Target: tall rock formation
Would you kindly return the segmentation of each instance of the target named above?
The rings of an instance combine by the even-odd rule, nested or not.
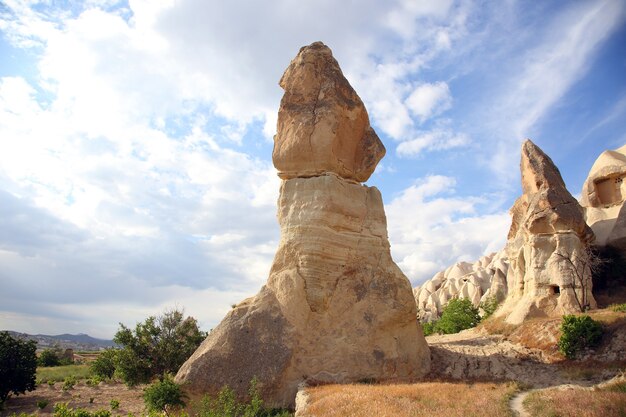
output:
[[[594,234],[585,222],[583,209],[567,190],[558,169],[547,155],[528,139],[522,146],[521,167],[523,195],[517,200],[511,209],[512,221],[505,250],[510,263],[507,279],[508,295],[504,304],[497,314],[506,316],[506,322],[517,324],[530,317],[558,315],[580,311],[579,304],[588,304],[590,308],[595,308],[595,301],[591,293],[591,276],[586,257],[588,245],[594,240]]]
[[[281,230],[281,240],[266,284],[257,295],[238,304],[212,332],[175,376],[192,396],[216,392],[226,384],[245,397],[250,380],[256,376],[260,382],[260,393],[269,406],[293,406],[298,385],[304,382],[348,382],[366,379],[407,380],[423,376],[430,368],[430,354],[421,330],[415,319],[416,309],[409,282],[391,258],[382,199],[378,189],[359,184],[367,180],[384,154],[384,147],[372,129],[362,102],[344,77],[329,48],[318,41],[301,49],[279,82],[285,91],[280,107],[273,159],[282,181],[278,203],[278,220]]]
[[[626,145],[616,150],[603,152],[594,163],[583,186],[581,197],[581,204],[585,211],[585,216],[587,223],[595,233],[596,239],[596,244],[601,246],[610,245],[617,247],[626,254],[626,210],[624,203],[626,199],[626,151]]]

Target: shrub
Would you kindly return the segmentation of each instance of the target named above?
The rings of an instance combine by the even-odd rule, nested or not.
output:
[[[191,317],[184,318],[183,312],[176,309],[164,313],[158,317],[151,316],[142,323],[138,323],[133,331],[122,324],[114,337],[114,341],[124,347],[115,354],[115,369],[127,385],[134,385],[148,382],[154,377],[176,372],[198,347],[207,334],[199,330],[195,319]]]
[[[46,400],[38,400],[36,404],[39,409],[43,409],[47,406],[49,402]]]
[[[459,331],[474,327],[479,323],[481,319],[478,310],[469,299],[465,299],[453,298],[443,309],[441,317],[436,323],[433,330],[436,332],[446,334],[458,333]]]
[[[482,320],[484,320],[491,316],[497,309],[499,305],[498,300],[496,296],[489,296],[484,301],[479,304],[479,309],[483,310]]]
[[[74,388],[74,384],[75,385],[77,381],[75,377],[73,376],[69,376],[65,378],[63,382],[62,389],[63,391],[67,391]]]
[[[432,321],[434,322],[426,322],[422,323],[422,325],[424,336],[428,336],[434,334],[435,332],[436,321]]]
[[[57,353],[54,349],[44,349],[40,354],[37,361],[39,366],[46,367],[51,367],[60,366],[61,362],[59,357]]]
[[[577,316],[573,315],[564,315],[561,327],[561,335],[558,344],[558,349],[569,359],[573,358],[580,350],[598,345],[602,336],[602,327],[600,323],[595,321],[588,315]]]
[[[37,360],[36,353],[36,343],[33,341],[25,341],[11,337],[8,332],[0,332],[0,406],[12,394],[18,395],[35,389]]]
[[[168,416],[168,409],[178,407],[184,407],[185,403],[183,399],[184,396],[179,385],[174,382],[172,376],[168,374],[162,379],[152,384],[145,389],[143,396],[145,405],[149,411],[165,412]]]
[[[90,365],[90,370],[93,375],[102,379],[112,379],[115,372],[115,363],[117,352],[115,349],[107,349],[102,352],[98,356]]]
[[[110,402],[110,404],[111,410],[115,410],[119,409],[120,403],[120,401],[115,399],[112,399]]]

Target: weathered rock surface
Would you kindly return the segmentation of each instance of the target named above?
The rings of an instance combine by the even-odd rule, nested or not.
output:
[[[601,246],[608,245],[615,246],[626,252],[626,209],[624,209],[624,202],[626,198],[626,157],[626,145],[616,150],[603,152],[594,163],[583,186],[581,197],[581,204],[584,208],[587,223],[592,229],[596,237],[596,244]]]
[[[329,172],[333,172],[344,178],[362,182],[368,179],[385,153],[385,149],[375,132],[370,126],[367,112],[361,100],[344,76],[330,49],[319,41],[301,49],[297,56],[292,60],[280,81],[280,85],[285,91],[278,114],[278,132],[274,139],[273,161],[282,179],[317,176]]]
[[[244,301],[233,309],[178,372],[176,378],[191,396],[214,393],[227,384],[240,396],[246,395],[249,382],[255,375],[260,382],[260,393],[268,406],[293,406],[298,386],[303,383],[352,382],[365,379],[388,380],[411,380],[426,374],[430,366],[430,354],[421,329],[415,318],[416,310],[410,283],[391,258],[382,198],[377,188],[362,185],[354,181],[374,169],[380,155],[377,148],[353,147],[351,157],[346,150],[346,161],[371,161],[343,171],[332,161],[327,165],[311,165],[305,154],[311,153],[309,148],[294,148],[279,156],[277,166],[290,166],[288,178],[293,175],[304,176],[283,180],[278,201],[278,219],[281,230],[281,240],[266,284],[257,295]],[[332,58],[329,49],[320,43],[302,49],[283,77],[282,83],[290,88],[300,80],[318,77],[317,82],[301,84],[297,96],[308,97],[323,84],[323,92],[330,97],[345,95],[345,80],[336,66],[319,74],[310,68],[324,68]],[[292,135],[299,135],[299,125],[308,123],[299,105],[287,106],[293,99],[283,99],[277,140],[290,141]],[[324,110],[323,120],[341,120],[347,108],[367,121],[367,115],[359,100],[353,107],[334,98]],[[351,140],[349,125],[341,126],[347,132],[333,137],[333,141]],[[285,95],[296,95],[294,91],[286,91]],[[281,165],[293,159],[295,164]]]
[[[466,298],[472,301],[473,305],[478,307],[481,302],[492,296],[501,301],[507,296],[506,277],[508,269],[508,260],[503,251],[485,256],[474,263],[462,262],[457,263],[443,271],[439,272],[432,278],[413,290],[418,310],[418,319],[422,322],[429,322],[439,318],[445,305],[453,298]]]
[[[558,315],[580,311],[579,304],[595,308],[595,301],[591,293],[591,274],[586,261],[587,248],[595,236],[585,222],[582,208],[567,190],[558,169],[547,155],[528,139],[522,146],[521,166],[523,195],[517,200],[511,209],[512,221],[505,250],[510,263],[507,279],[508,294],[504,304],[497,314],[506,316],[506,321],[512,324],[520,323],[526,318]]]

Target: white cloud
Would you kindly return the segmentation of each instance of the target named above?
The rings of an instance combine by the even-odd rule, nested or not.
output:
[[[426,151],[435,151],[446,150],[466,146],[471,142],[467,134],[455,132],[448,128],[437,128],[430,131],[419,132],[415,138],[401,143],[397,147],[396,151],[399,156],[404,157],[415,157]]]
[[[539,125],[573,84],[587,72],[594,55],[605,39],[623,22],[626,9],[624,2],[620,0],[601,0],[576,3],[564,12],[555,17],[540,38],[535,40],[536,46],[528,49],[515,61],[514,72],[493,103],[488,120],[482,120],[493,126],[494,140],[497,144],[495,148],[495,154],[489,158],[489,165],[504,178],[509,180],[516,175],[509,167],[515,165],[521,141],[527,137],[533,137],[538,130]]]
[[[456,197],[456,182],[454,178],[438,175],[433,175],[420,180],[405,190],[385,206],[388,219],[389,238],[392,243],[392,253],[401,268],[416,286],[457,261],[474,261],[485,254],[501,250],[504,246],[510,219],[507,212],[479,214],[479,207],[484,211],[484,206],[494,202],[484,197],[474,197],[470,196]]]
[[[440,114],[451,107],[452,103],[452,97],[448,85],[444,82],[438,82],[436,83],[427,83],[417,86],[405,101],[406,105],[413,114],[419,117],[422,122],[432,117]]]

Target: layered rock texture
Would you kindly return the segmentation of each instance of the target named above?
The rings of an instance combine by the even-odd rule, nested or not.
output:
[[[364,106],[343,75],[329,48],[318,42],[301,49],[279,82],[286,91],[280,106],[273,158],[282,181],[278,203],[278,219],[281,230],[281,240],[266,284],[257,295],[242,302],[230,312],[179,371],[176,378],[192,396],[213,393],[228,385],[244,397],[251,378],[258,377],[262,397],[269,406],[293,406],[298,385],[302,383],[347,382],[367,379],[386,380],[408,380],[423,376],[430,368],[430,354],[421,330],[415,319],[416,309],[409,281],[391,259],[382,199],[377,188],[360,185],[369,177],[384,154],[384,147],[370,126]]]
[[[596,237],[596,244],[601,246],[608,245],[616,246],[626,253],[626,210],[623,205],[626,197],[626,146],[624,146],[616,150],[603,152],[594,163],[584,184],[581,195],[581,204],[584,208],[587,223],[592,229]]]
[[[500,302],[507,296],[507,285],[506,278],[509,265],[504,251],[479,258],[481,259],[472,264],[467,262],[459,262],[443,271],[439,272],[432,278],[413,290],[418,310],[418,319],[422,322],[430,322],[439,318],[443,309],[452,298],[467,298],[476,306],[490,297],[494,297]]]
[[[525,318],[558,315],[580,311],[581,306],[595,307],[595,302],[591,293],[591,273],[587,256],[588,245],[594,240],[594,234],[585,222],[583,209],[567,190],[558,169],[547,155],[528,139],[522,146],[521,167],[523,194],[511,208],[512,222],[505,251],[510,263],[507,279],[508,295],[498,314],[506,316],[506,321],[513,324],[521,323]]]

